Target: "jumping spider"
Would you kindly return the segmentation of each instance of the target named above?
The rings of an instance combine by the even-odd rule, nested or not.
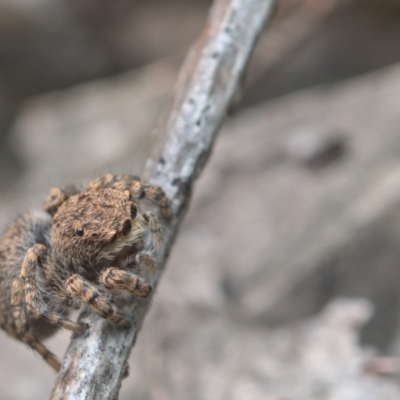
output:
[[[150,271],[153,266],[153,254],[161,243],[161,228],[157,217],[150,213],[141,213],[137,199],[146,199],[156,204],[165,218],[170,216],[169,200],[161,188],[142,183],[139,178],[129,175],[105,175],[91,182],[86,191],[80,192],[74,187],[50,190],[44,205],[44,210],[25,214],[14,221],[0,239],[0,326],[11,336],[27,344],[41,355],[48,364],[58,372],[61,362],[40,342],[61,327],[76,333],[82,332],[84,326],[68,318],[69,311],[84,305],[105,319],[119,326],[127,325],[128,319],[117,309],[118,299],[132,296],[149,297],[152,287],[136,274],[135,270],[142,267]]]

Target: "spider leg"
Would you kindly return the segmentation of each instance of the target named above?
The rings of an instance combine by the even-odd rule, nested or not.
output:
[[[128,290],[130,292],[135,296],[145,298],[149,296],[153,288],[141,278],[129,270],[137,266],[140,267],[145,268],[147,272],[151,272],[154,267],[154,261],[153,257],[145,253],[140,253],[133,256],[129,257],[124,260],[116,267],[110,267],[104,270],[101,275],[101,281],[107,290],[120,289]]]
[[[149,296],[152,290],[151,286],[132,272],[127,271],[114,267],[110,267],[103,271],[101,276],[101,280],[105,288],[109,290],[118,289],[122,289],[127,290],[135,296],[145,298]]]
[[[119,175],[106,174],[90,182],[87,190],[95,190],[108,188],[123,191],[128,190],[133,198],[138,200],[143,199],[150,201],[158,206],[164,218],[168,218],[171,216],[170,203],[168,198],[165,193],[160,187],[147,184],[147,183],[142,182],[140,178],[136,176],[127,174]]]
[[[87,305],[96,313],[101,317],[119,326],[127,325],[128,321],[125,316],[119,313],[115,305],[111,302],[109,298],[100,292],[95,286],[78,275],[74,274],[66,281],[66,289],[71,295]]]
[[[79,189],[72,185],[62,188],[51,188],[46,197],[45,201],[43,205],[44,210],[48,212],[50,215],[54,216],[58,210],[61,205],[72,196],[76,194],[80,193]]]
[[[153,247],[157,250],[159,249],[161,244],[162,238],[162,228],[158,219],[155,215],[150,212],[147,212],[143,214],[143,216],[149,230]]]
[[[56,356],[52,353],[35,337],[35,333],[28,321],[28,317],[27,313],[24,309],[24,283],[21,277],[19,277],[12,283],[11,294],[11,304],[15,327],[15,336],[28,345],[34,350],[40,354],[43,358],[55,371],[59,371],[61,365]]]
[[[28,319],[36,320],[45,319],[48,323],[56,325],[74,332],[79,333],[85,328],[85,326],[75,322],[64,316],[49,310],[43,299],[39,289],[40,284],[37,279],[37,275],[38,271],[46,269],[44,265],[48,260],[48,252],[46,247],[41,244],[36,244],[28,249],[23,261],[20,275],[22,280],[22,288],[26,314]]]
[[[136,265],[140,266],[145,268],[146,272],[151,273],[149,272],[153,272],[154,268],[154,258],[149,254],[141,252],[142,253],[138,253],[135,257],[134,263],[130,262],[129,263],[125,263],[125,267],[131,268]]]
[[[144,192],[143,198],[157,205],[160,209],[161,213],[164,218],[170,218],[171,216],[170,202],[164,191],[160,187],[152,185],[147,184],[143,184],[142,188]]]
[[[34,350],[37,351],[48,364],[57,372],[61,369],[61,364],[55,355],[45,347],[42,343],[38,341],[33,339],[30,339],[25,342]]]
[[[56,371],[60,371],[61,365],[56,356],[50,351],[38,340],[37,335],[30,322],[34,315],[40,315],[40,313],[35,314],[38,304],[37,294],[34,287],[35,271],[35,262],[38,262],[38,254],[43,251],[44,246],[36,245],[28,250],[24,258],[22,271],[20,276],[16,278],[12,284],[11,291],[11,304],[15,330],[15,336],[41,355],[46,362]],[[29,302],[25,302],[28,298]]]

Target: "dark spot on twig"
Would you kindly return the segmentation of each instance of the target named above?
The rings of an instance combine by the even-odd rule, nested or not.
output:
[[[167,259],[168,259],[169,255],[170,255],[171,249],[169,246],[168,249],[167,247],[164,253],[164,258]]]
[[[185,197],[190,197],[191,191],[191,185],[190,181],[186,181],[181,179],[182,178],[175,178],[172,183],[173,185],[178,187],[179,194]]]
[[[159,162],[160,164],[165,165],[165,159],[162,157],[160,157]]]
[[[202,111],[201,110],[201,115],[199,119],[196,121],[196,125],[199,126],[200,126],[205,118],[207,113],[210,109],[211,108],[210,104],[206,104]]]

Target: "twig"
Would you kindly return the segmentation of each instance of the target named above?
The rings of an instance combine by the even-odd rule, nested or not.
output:
[[[181,70],[171,108],[159,129],[160,135],[157,145],[145,168],[145,178],[152,183],[162,187],[172,202],[173,217],[168,221],[164,221],[164,250],[159,254],[156,271],[150,283],[156,286],[190,199],[192,186],[207,161],[217,132],[233,99],[257,39],[267,19],[271,16],[275,0],[216,0],[211,10],[206,27],[191,50]],[[148,301],[136,300],[124,311],[132,314],[132,325],[130,329],[118,329],[101,319],[91,314],[83,314],[81,318],[89,321],[90,329],[86,335],[73,339],[67,351],[63,365],[52,392],[51,399],[97,399],[116,399],[125,370],[127,360],[149,305]]]

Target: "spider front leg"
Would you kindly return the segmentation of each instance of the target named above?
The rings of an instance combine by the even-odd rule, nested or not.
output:
[[[100,292],[98,288],[94,285],[78,275],[74,274],[66,281],[66,290],[74,297],[87,305],[96,313],[101,317],[112,322],[116,325],[121,326],[127,325],[128,321],[123,314],[119,313],[115,305],[111,303],[110,299]]]
[[[48,257],[46,247],[40,244],[36,244],[28,250],[24,258],[19,279],[15,281],[12,287],[12,294],[11,301],[14,311],[15,327],[17,336],[34,350],[38,352],[49,365],[56,371],[60,370],[61,364],[55,355],[51,352],[39,341],[31,324],[32,321],[43,319],[52,324],[57,325],[75,332],[81,332],[84,327],[60,315],[49,310],[43,300],[38,289],[37,274],[40,269],[44,269],[43,263]]]
[[[108,188],[123,191],[128,190],[134,199],[144,199],[156,204],[159,208],[164,218],[169,218],[171,215],[170,202],[164,191],[160,187],[151,185],[145,183],[137,176],[127,174],[119,175],[105,174],[89,183],[88,190],[106,189]]]
[[[150,234],[151,241],[153,246],[156,250],[159,250],[161,246],[162,238],[162,228],[158,219],[155,215],[150,212],[143,213],[143,217],[147,225],[147,228]]]
[[[28,319],[37,320],[44,319],[51,324],[57,325],[65,329],[78,333],[82,332],[84,330],[85,326],[75,322],[64,316],[49,310],[43,299],[39,289],[40,282],[39,284],[37,277],[39,273],[45,274],[45,270],[48,266],[49,258],[47,248],[41,244],[36,244],[28,249],[23,261],[20,275],[22,280],[22,287],[25,309]]]
[[[101,276],[101,280],[105,288],[109,290],[120,289],[126,290],[130,292],[135,296],[145,298],[149,296],[152,290],[152,287],[142,279],[132,272],[128,271],[119,267],[109,267],[102,272]],[[132,268],[136,266],[144,267],[148,270],[153,269],[154,261],[150,255],[146,254],[138,254],[133,258],[129,258],[121,264],[122,268]]]
[[[54,216],[58,210],[59,207],[72,196],[81,192],[75,186],[71,185],[62,189],[60,188],[51,188],[46,197],[45,201],[43,205],[44,210],[48,212],[52,216]]]

